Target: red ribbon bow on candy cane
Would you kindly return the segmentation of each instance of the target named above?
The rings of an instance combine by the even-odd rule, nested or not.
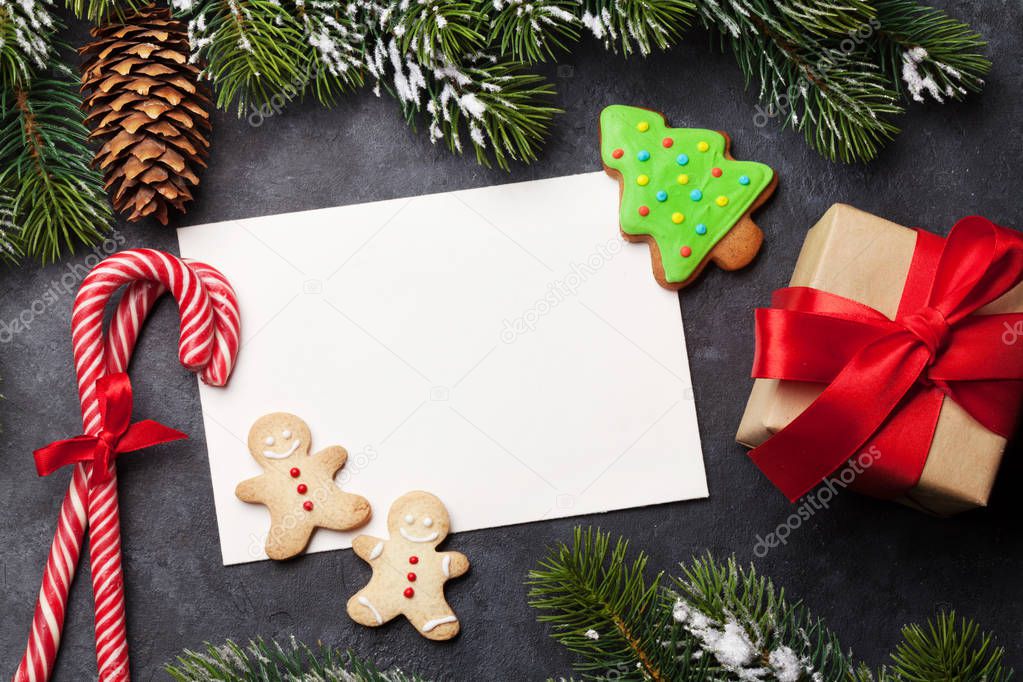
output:
[[[890,499],[916,486],[926,460],[944,398],[948,396],[988,430],[1008,438],[1023,399],[1023,352],[1005,340],[1005,331],[1023,327],[1023,314],[973,314],[1023,281],[1023,236],[978,216],[959,220],[946,239],[917,230],[917,244],[895,321],[859,302],[811,288],[793,287],[776,290],[771,308],[756,310],[757,345],[752,376],[827,384],[825,390],[801,415],[749,454],[755,463],[790,500],[795,501],[869,444],[884,456],[858,475],[854,486],[863,492]]]
[[[187,439],[187,435],[152,420],[130,423],[133,404],[131,385],[127,373],[116,373],[99,378],[96,383],[97,398],[101,417],[101,430],[98,436],[83,435],[68,439],[56,441],[33,452],[39,476],[46,476],[66,465],[82,462],[91,462],[90,486],[109,481],[112,462],[117,455],[176,440]]]

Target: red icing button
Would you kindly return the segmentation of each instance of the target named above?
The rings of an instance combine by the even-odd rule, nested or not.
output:
[[[306,484],[299,484],[297,487],[297,493],[305,495],[308,489]]]
[[[303,503],[303,508],[307,511],[312,511],[314,507],[313,503],[311,501],[307,501]]]
[[[415,573],[410,571],[407,575],[407,577],[408,581],[413,582],[415,581],[417,577]]]
[[[403,593],[406,598],[412,598],[414,595],[414,589],[411,587],[409,587],[405,589]]]
[[[665,148],[669,148],[673,146],[673,139],[669,137],[667,137],[662,140],[662,144]]]
[[[294,467],[290,469],[290,473],[291,477],[295,478],[299,477],[301,473],[299,468],[295,467]]]
[[[414,565],[418,563],[419,560],[418,556],[413,555],[409,557],[409,563]]]
[[[622,157],[624,153],[623,149],[619,148],[618,148],[614,150],[613,149],[612,154],[613,158],[618,159]]]
[[[713,167],[715,168],[712,168],[711,173],[714,177],[721,177],[722,173],[722,169],[717,167]]]
[[[644,216],[644,217],[648,215],[650,211],[648,207],[644,205],[639,207],[638,211],[639,215]]]
[[[681,256],[687,258],[691,255],[692,251],[690,247],[688,246],[683,246],[680,250],[680,252]]]

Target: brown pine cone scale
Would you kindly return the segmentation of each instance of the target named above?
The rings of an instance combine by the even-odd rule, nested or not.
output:
[[[149,6],[118,21],[92,29],[93,41],[79,50],[86,58],[82,77],[86,123],[92,131],[90,138],[103,142],[93,162],[103,172],[115,209],[126,214],[131,222],[151,215],[166,226],[171,209],[183,213],[199,181],[198,172],[205,167],[209,149],[210,100],[199,86],[199,69],[188,61],[189,46],[185,24],[172,18],[167,8]]]

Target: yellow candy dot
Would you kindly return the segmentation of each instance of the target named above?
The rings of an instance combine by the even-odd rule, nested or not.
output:
[[[649,182],[650,178],[646,175],[639,175],[636,180],[637,184],[641,186],[646,186]]]
[[[680,174],[677,178],[678,183],[683,185],[688,184],[689,180],[689,176],[686,174]]]
[[[678,212],[672,213],[672,219],[673,223],[678,224],[682,223],[684,219],[684,215]]]
[[[728,203],[728,198],[725,196],[719,196],[716,200],[716,204],[719,206],[723,207],[727,205]]]
[[[697,149],[701,152],[705,152],[709,150],[709,144],[705,141],[700,141],[697,145]]]
[[[645,121],[640,121],[636,127],[639,132],[645,132],[650,128],[649,123]]]

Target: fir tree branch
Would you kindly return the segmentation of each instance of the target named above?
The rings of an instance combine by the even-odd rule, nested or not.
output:
[[[449,63],[458,63],[468,56],[478,52],[484,45],[485,37],[478,29],[484,22],[485,16],[477,7],[476,3],[462,0],[432,0],[414,1],[404,0],[395,4],[392,18],[393,24],[392,32],[397,39],[401,53],[414,52],[420,62],[442,59]]]
[[[713,656],[715,679],[743,681],[748,680],[845,680],[852,670],[852,661],[843,652],[836,636],[799,603],[789,603],[782,590],[776,590],[771,581],[757,574],[753,568],[740,568],[732,558],[722,565],[709,555],[682,566],[683,578],[673,580],[676,599],[673,607],[676,619],[683,623],[688,633],[696,639],[701,649]]]
[[[691,0],[583,0],[582,22],[598,40],[602,41],[606,49],[622,52],[625,57],[636,51],[643,55],[649,55],[655,48],[663,50],[667,49],[680,39],[682,32],[689,26],[695,6]]]
[[[290,99],[306,85],[308,57],[303,51],[305,41],[301,24],[276,0],[173,0],[174,6],[180,13],[191,16],[188,26],[193,61],[205,63],[203,74],[216,83],[216,103],[219,108],[228,109],[235,106],[240,117],[260,107],[274,103],[275,98]]]
[[[150,4],[153,0],[66,0],[66,7],[78,18],[84,18],[93,23],[98,24],[110,21],[121,21],[138,10]]]
[[[17,85],[6,88],[0,94],[0,187],[13,197],[7,209],[16,228],[18,250],[45,262],[58,259],[65,249],[70,252],[80,243],[90,244],[101,240],[108,228],[111,214],[99,174],[87,165],[91,155],[86,143],[88,132],[84,127],[77,88],[78,78],[61,64],[51,61],[49,75],[34,77],[27,86]]]
[[[206,682],[214,679],[220,682],[304,682],[313,680],[347,682],[426,682],[422,677],[406,674],[399,670],[381,671],[371,662],[359,659],[351,653],[340,652],[321,646],[315,651],[292,638],[287,645],[259,640],[251,641],[244,648],[230,640],[219,646],[207,644],[204,652],[185,650],[174,663],[165,665],[165,669],[177,682]]]
[[[366,28],[355,20],[353,11],[346,11],[336,0],[294,0],[294,12],[301,20],[305,38],[306,64],[305,91],[311,91],[320,104],[327,105],[334,103],[339,95],[361,87],[364,81],[363,49],[366,37]]]
[[[526,63],[537,62],[554,56],[555,52],[568,50],[567,45],[578,38],[580,21],[576,14],[579,4],[573,0],[491,0],[492,13],[490,42],[498,47],[501,53],[509,55],[512,59]]]
[[[872,46],[876,51],[883,71],[889,74],[899,92],[906,92],[914,101],[923,102],[927,95],[940,103],[946,98],[960,100],[969,92],[979,92],[992,63],[980,53],[987,43],[967,25],[948,17],[943,11],[918,4],[912,0],[875,0],[880,26],[879,40]]]
[[[576,528],[573,546],[560,545],[552,549],[535,570],[530,571],[528,582],[530,604],[542,612],[538,619],[552,625],[551,636],[583,659],[575,667],[587,679],[649,680],[683,682],[700,682],[707,679],[704,664],[694,658],[691,638],[687,638],[682,625],[673,618],[671,607],[661,589],[661,573],[648,583],[644,575],[648,558],[642,552],[630,563],[627,559],[628,542],[620,538],[611,548],[610,533]]]
[[[902,631],[903,639],[893,656],[892,677],[900,682],[930,682],[934,680],[953,680],[957,682],[1007,682],[1013,673],[1003,666],[1004,649],[994,646],[991,633],[981,633],[978,625],[965,619],[957,621],[955,612],[940,615],[925,628],[918,625],[905,626]]]
[[[0,84],[7,87],[27,83],[35,71],[44,70],[47,66],[52,50],[51,44],[52,36],[57,27],[45,5],[41,2],[18,2],[14,0],[0,0]]]

